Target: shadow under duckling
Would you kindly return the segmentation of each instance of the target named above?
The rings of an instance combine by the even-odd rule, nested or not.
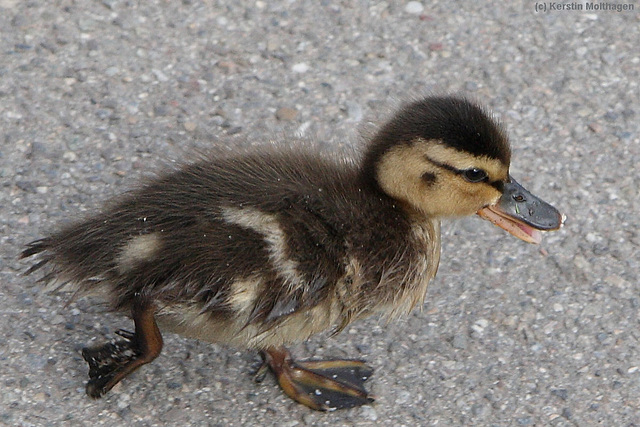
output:
[[[28,274],[47,264],[51,271],[44,277],[70,283],[78,293],[102,292],[114,310],[131,312],[135,325],[135,332],[117,331],[122,339],[82,351],[90,368],[87,394],[97,399],[130,373],[158,356],[163,346],[161,329],[197,339],[261,351],[265,362],[260,374],[269,366],[287,395],[313,409],[328,410],[358,406],[374,400],[363,386],[373,370],[358,360],[294,361],[285,346],[332,328],[336,334],[353,321],[377,313],[391,318],[408,313],[424,300],[429,281],[435,276],[440,256],[440,218],[478,214],[527,242],[539,243],[541,230],[556,230],[564,220],[557,210],[529,193],[509,176],[510,150],[506,135],[482,108],[464,99],[453,97],[429,97],[405,106],[371,139],[360,159],[336,159],[294,147],[256,148],[253,152],[208,158],[159,177],[110,204],[103,212],[28,245],[21,257],[39,254],[41,259],[28,270]]]

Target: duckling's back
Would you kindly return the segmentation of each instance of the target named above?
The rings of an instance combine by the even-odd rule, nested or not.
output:
[[[406,311],[422,299],[428,281],[435,273],[439,252],[437,223],[428,221],[416,224],[387,197],[362,181],[355,164],[304,152],[274,151],[203,160],[162,176],[111,204],[102,212],[31,244],[22,256],[41,253],[42,260],[31,269],[51,264],[50,275],[74,283],[81,292],[104,291],[115,309],[127,309],[134,296],[144,295],[166,311],[166,316],[179,332],[189,334],[189,322],[218,321],[217,336],[235,327],[236,331],[225,340],[238,344],[263,345],[299,340],[330,326],[343,327],[353,318],[374,311],[377,305],[388,311]],[[296,324],[296,334],[279,327],[277,337],[268,334],[287,321]],[[240,328],[244,336],[238,339]]]

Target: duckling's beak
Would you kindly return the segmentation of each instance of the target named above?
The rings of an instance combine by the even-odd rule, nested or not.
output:
[[[542,236],[540,231],[550,231],[559,229],[564,223],[565,217],[554,207],[538,198],[529,192],[510,176],[508,182],[504,184],[504,191],[498,202],[479,210],[476,214],[502,228],[517,237],[527,242],[537,244],[541,242]]]

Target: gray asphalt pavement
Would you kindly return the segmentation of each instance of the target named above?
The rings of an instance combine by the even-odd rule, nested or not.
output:
[[[289,0],[78,1],[0,0],[0,423],[11,426],[332,425],[632,426],[640,424],[640,336],[639,327],[640,165],[640,4],[628,11],[584,10],[555,10],[548,1],[546,13],[535,11],[536,2],[393,2]],[[20,249],[28,242],[97,207],[108,198],[135,186],[140,178],[196,150],[260,143],[294,137],[337,149],[353,146],[400,103],[426,93],[463,93],[489,106],[508,128],[513,144],[512,174],[524,185],[565,212],[569,220],[561,231],[546,235],[541,246],[528,245],[475,217],[444,223],[443,252],[438,278],[431,284],[425,305],[402,321],[386,324],[375,318],[357,323],[335,338],[317,337],[292,349],[299,358],[335,356],[367,359],[376,370],[368,384],[377,396],[376,405],[331,413],[316,413],[285,398],[271,377],[257,385],[251,379],[260,359],[253,353],[166,335],[164,354],[120,384],[104,400],[91,400],[83,393],[88,369],[79,352],[84,345],[109,339],[115,329],[132,327],[127,317],[101,313],[102,308],[86,298],[65,306],[65,296],[43,293],[33,277],[20,276],[27,264],[16,260]]]

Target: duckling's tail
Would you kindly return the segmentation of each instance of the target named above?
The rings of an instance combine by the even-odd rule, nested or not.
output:
[[[18,258],[23,259],[28,258],[34,255],[39,254],[48,250],[51,246],[51,242],[49,238],[42,238],[28,243],[26,249],[23,250]],[[28,275],[39,269],[45,265],[52,260],[53,256],[52,255],[41,257],[41,259],[30,267],[24,274]]]

